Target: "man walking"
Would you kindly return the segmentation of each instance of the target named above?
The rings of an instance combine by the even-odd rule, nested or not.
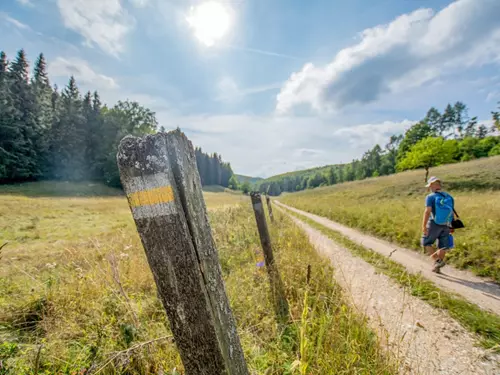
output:
[[[435,262],[432,271],[440,274],[440,269],[445,266],[444,258],[450,247],[449,240],[451,228],[451,223],[454,217],[454,201],[452,196],[442,191],[442,187],[441,180],[434,176],[429,178],[428,182],[426,186],[431,192],[426,198],[424,216],[423,214],[422,229],[423,235],[422,244],[427,252]],[[437,251],[433,246],[437,239],[438,245]]]

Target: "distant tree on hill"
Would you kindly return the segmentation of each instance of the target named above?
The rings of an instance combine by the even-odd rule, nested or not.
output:
[[[430,137],[422,140],[416,144],[407,152],[405,156],[397,165],[397,169],[400,171],[411,169],[424,168],[426,172],[425,181],[427,181],[430,168],[436,166],[454,162],[457,154],[459,153],[458,142],[454,140],[445,140],[441,137]]]
[[[500,102],[498,102],[498,111],[492,111],[493,127],[494,129],[492,130],[500,131]]]
[[[234,174],[230,177],[228,184],[228,187],[233,190],[237,190],[239,186],[238,181],[238,180]]]
[[[246,181],[241,185],[241,189],[244,194],[248,194],[250,191],[251,187],[249,182],[247,181]]]

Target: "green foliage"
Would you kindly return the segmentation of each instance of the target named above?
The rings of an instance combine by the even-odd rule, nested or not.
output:
[[[423,139],[416,144],[406,153],[404,158],[397,164],[397,169],[400,171],[411,169],[424,168],[427,170],[432,167],[453,162],[458,154],[458,145],[456,140],[445,140],[441,137],[429,137],[424,139]]]
[[[229,180],[228,187],[233,190],[238,190],[238,178],[237,180],[236,175],[233,174]]]
[[[214,185],[218,185],[226,187],[229,187],[230,182],[233,172],[229,163],[224,163],[221,158],[221,156],[216,153],[211,155],[203,153],[202,148],[196,148],[195,153],[198,170],[200,174],[201,181],[203,186]]]
[[[112,107],[103,106],[97,92],[81,95],[74,77],[70,78],[66,87],[60,93],[57,87],[51,88],[46,68],[47,63],[43,54],[39,55],[35,63],[32,80],[29,79],[29,66],[24,50],[20,50],[15,60],[9,65],[6,54],[0,51],[0,182],[11,182],[41,179],[53,179],[69,181],[79,181],[86,180],[103,181],[111,186],[120,187],[120,182],[115,157],[119,142],[126,135],[142,136],[156,132],[158,127],[155,113],[136,102],[128,101],[120,101]],[[207,155],[197,148],[196,157],[203,185],[222,185],[227,187],[233,173],[229,164],[223,162],[219,154]]]
[[[243,182],[247,181],[252,185],[254,185],[263,180],[262,178],[258,177],[252,177],[243,175],[239,175],[237,174],[235,175],[239,183],[243,183]]]
[[[498,144],[490,150],[488,156],[495,156],[500,155],[500,143]]]
[[[414,125],[409,129],[406,132],[399,146],[398,155],[398,160],[403,159],[413,146],[422,140],[428,137],[434,136],[437,131],[428,124],[424,120]]]
[[[241,185],[241,189],[244,194],[248,194],[250,192],[251,188],[250,183],[247,181],[246,181]]]

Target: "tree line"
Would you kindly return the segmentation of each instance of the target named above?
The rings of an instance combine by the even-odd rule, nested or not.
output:
[[[469,117],[467,105],[457,101],[454,105],[448,104],[442,113],[437,109],[432,107],[423,119],[409,128],[404,134],[392,135],[384,147],[377,145],[363,154],[362,158],[354,160],[350,163],[317,168],[275,176],[262,181],[257,187],[259,191],[273,195],[278,195],[282,192],[291,192],[350,181],[391,174],[410,169],[424,168],[428,174],[429,168],[443,164],[465,161],[489,156],[500,155],[500,102],[498,110],[492,112],[493,125],[489,128],[484,125],[478,123],[477,117]]]
[[[25,50],[20,50],[13,61],[9,62],[5,53],[0,51],[0,183],[8,183],[48,179],[75,181],[91,180],[103,182],[111,186],[120,186],[119,176],[115,158],[119,142],[125,135],[142,136],[166,130],[162,127],[158,130],[158,123],[154,112],[133,101],[120,101],[112,107],[103,104],[97,91],[81,94],[74,77],[70,78],[67,86],[60,90],[57,85],[51,86],[47,71],[47,64],[43,54],[38,55],[31,76]],[[196,148],[196,160],[203,184],[219,184],[227,187],[233,173],[230,164],[223,162],[219,154],[208,155]]]

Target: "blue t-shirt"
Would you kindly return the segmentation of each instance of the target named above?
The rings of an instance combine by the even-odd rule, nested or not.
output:
[[[442,197],[441,195],[435,192],[428,194],[425,201],[425,206],[427,207],[431,207],[432,211],[432,215],[431,215],[430,219],[433,220],[435,216],[435,203],[437,198]]]

